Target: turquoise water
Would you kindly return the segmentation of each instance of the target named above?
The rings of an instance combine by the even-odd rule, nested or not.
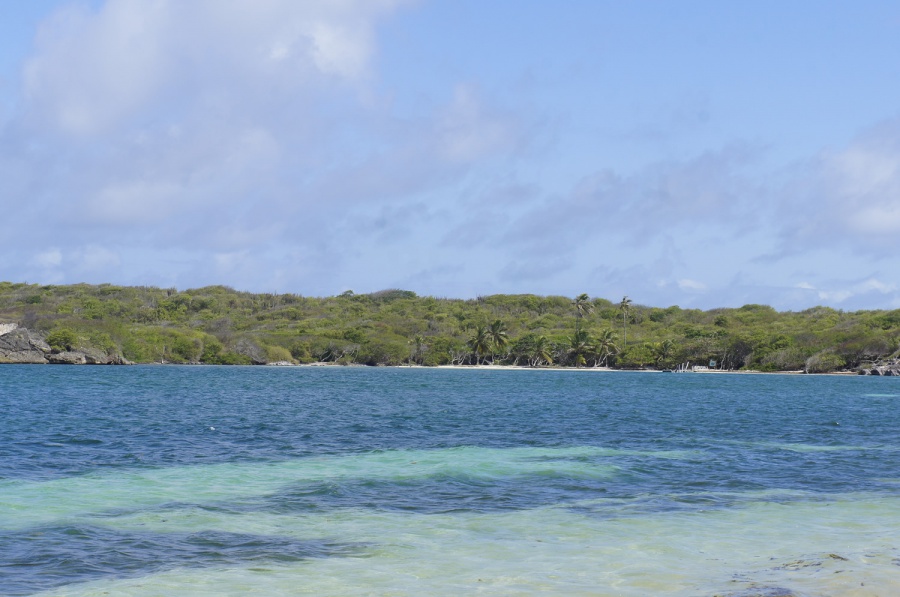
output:
[[[652,595],[768,596],[900,595],[900,384],[894,378],[419,369],[214,367],[68,367],[3,366],[0,375],[0,595],[44,595]]]

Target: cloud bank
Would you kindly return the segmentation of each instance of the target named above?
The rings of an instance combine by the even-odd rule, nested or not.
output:
[[[769,143],[726,134],[676,152],[658,149],[709,129],[715,121],[716,103],[698,93],[704,117],[647,137],[643,117],[633,124],[630,138],[647,153],[630,168],[605,158],[622,138],[601,133],[571,146],[572,130],[583,125],[565,116],[568,100],[553,104],[541,94],[567,80],[542,78],[534,48],[522,48],[523,62],[509,67],[520,75],[514,94],[478,72],[431,63],[437,84],[402,79],[393,63],[404,38],[399,22],[413,28],[430,5],[402,0],[242,1],[107,0],[94,7],[63,4],[41,23],[15,93],[14,107],[0,124],[0,179],[4,180],[1,265],[7,279],[49,283],[108,282],[189,287],[222,283],[249,290],[325,294],[403,286],[424,294],[464,296],[502,292],[634,297],[641,303],[712,307],[766,301],[780,308],[804,308],[821,302],[845,308],[900,307],[900,282],[893,266],[900,224],[900,119],[885,118],[846,142],[799,159],[777,161]]]

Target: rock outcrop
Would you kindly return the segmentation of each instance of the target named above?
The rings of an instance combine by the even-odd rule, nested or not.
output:
[[[0,324],[0,363],[43,364],[132,364],[120,355],[109,355],[102,351],[90,348],[68,351],[54,351],[47,343],[41,334],[21,327],[13,323]]]
[[[4,324],[5,333],[0,334],[0,362],[15,363],[45,364],[49,362],[47,357],[51,352],[51,348],[39,334],[32,332],[25,328],[20,328],[14,324]]]
[[[858,371],[859,375],[892,376],[900,376],[900,359],[895,358],[874,363],[869,367],[860,367]]]
[[[52,364],[86,364],[87,362],[85,354],[79,351],[63,351],[56,353],[51,353],[47,358],[48,362]]]

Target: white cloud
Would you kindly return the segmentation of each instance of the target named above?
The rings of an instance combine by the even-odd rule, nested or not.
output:
[[[121,258],[117,251],[95,244],[88,245],[67,249],[53,247],[35,254],[28,261],[29,265],[42,269],[44,276],[49,276],[47,280],[62,281],[65,277],[64,273],[68,270],[82,274],[101,272],[121,265]]]
[[[839,304],[844,303],[851,299],[862,297],[875,293],[883,295],[888,295],[897,291],[897,285],[886,283],[874,277],[871,277],[853,282],[831,282],[826,285],[830,288],[819,288],[807,282],[801,282],[794,287],[814,292],[818,299],[830,304]]]
[[[196,99],[215,102],[288,88],[301,89],[323,76],[350,81],[366,76],[374,49],[373,22],[404,2],[359,0],[295,2],[291,0],[176,1],[172,0],[107,0],[95,12],[82,5],[61,8],[40,28],[35,52],[24,68],[24,90],[35,124],[48,121],[67,134],[100,134],[163,102],[168,102],[177,86],[196,95]]]
[[[701,282],[694,280],[685,278],[677,280],[677,284],[680,289],[684,291],[703,291],[707,289],[707,286]]]
[[[247,251],[236,251],[227,253],[216,253],[214,256],[214,264],[216,271],[222,274],[229,274],[238,269],[247,266],[250,256]]]
[[[882,239],[900,232],[900,136],[893,147],[865,140],[826,160],[825,165],[836,182],[832,202],[834,211],[843,211],[846,215],[846,231],[861,238],[872,236]]]
[[[678,127],[641,144],[641,156],[624,131],[635,122],[611,123],[602,102],[584,113],[576,104],[601,98],[573,96],[564,70],[547,77],[550,52],[544,48],[502,66],[521,70],[529,85],[509,87],[512,76],[495,78],[499,62],[480,70],[441,46],[453,38],[407,29],[429,21],[428,7],[385,31],[397,35],[378,61],[380,24],[410,2],[396,0],[100,0],[60,10],[42,26],[23,71],[21,100],[0,127],[0,194],[7,216],[0,224],[0,259],[8,276],[32,280],[82,279],[187,286],[221,282],[241,288],[322,292],[375,290],[406,281],[451,294],[513,291],[630,296],[647,304],[728,304],[774,300],[790,307],[817,300],[845,305],[897,301],[892,270],[900,227],[900,121],[882,123],[843,148],[820,155],[794,172],[765,163],[772,155],[728,132],[682,144],[675,138],[696,126]],[[425,38],[422,55],[403,55],[404,36]],[[831,280],[831,269],[861,279]],[[848,257],[865,253],[865,270]],[[749,283],[730,284],[742,274]]]
[[[487,114],[474,89],[467,85],[459,85],[455,90],[453,100],[438,124],[438,134],[442,141],[442,154],[451,161],[470,162],[501,149],[508,150],[514,147],[517,141],[517,132],[514,124],[498,115]]]
[[[29,261],[33,265],[43,268],[52,268],[60,266],[62,263],[62,252],[57,248],[51,248],[34,255]]]
[[[25,95],[32,108],[37,110],[36,117],[47,117],[63,131],[70,133],[94,133],[130,112],[152,97],[170,66],[162,34],[173,17],[165,2],[140,2],[133,0],[115,0],[104,5],[98,13],[92,15],[84,5],[72,5],[59,10],[41,27],[36,42],[36,53],[25,66]]]
[[[91,8],[84,6],[59,10],[43,26],[24,68],[21,110],[0,133],[0,175],[31,198],[14,204],[18,225],[3,224],[8,247],[27,237],[30,242],[52,241],[61,250],[57,262],[26,260],[26,267],[75,273],[94,271],[97,279],[124,280],[165,266],[167,281],[180,276],[252,286],[267,277],[322,287],[366,259],[373,246],[389,247],[412,241],[422,227],[460,221],[455,187],[472,171],[527,144],[519,116],[495,105],[476,85],[449,83],[419,109],[401,114],[390,100],[382,100],[373,69],[377,23],[410,2],[406,0],[235,0],[231,1],[109,0]],[[295,266],[297,255],[327,256],[327,266]],[[442,271],[422,255],[408,266],[417,271]],[[89,245],[122,248],[124,252],[85,251]],[[23,269],[19,275],[32,279],[50,274]],[[161,254],[178,255],[164,265],[156,261]],[[437,242],[441,234],[424,234],[420,240]],[[210,267],[190,267],[192,260]]]
[[[787,251],[800,251],[811,247],[840,245],[859,253],[879,255],[896,254],[897,236],[900,232],[900,120],[882,122],[858,137],[844,149],[822,154],[807,168],[798,173],[782,193],[784,207],[776,214],[782,230]]]
[[[98,245],[88,245],[74,255],[74,259],[77,263],[77,270],[89,272],[98,272],[117,267],[122,263],[118,252]]]
[[[94,221],[119,225],[130,224],[153,225],[168,219],[179,207],[178,199],[183,190],[178,185],[162,181],[145,181],[137,180],[124,183],[112,183],[100,190],[89,202],[90,215]]]
[[[372,50],[371,33],[370,28],[361,23],[354,26],[337,26],[321,22],[313,25],[310,32],[315,48],[313,55],[316,65],[322,72],[335,74],[349,79],[357,77],[364,73]]]

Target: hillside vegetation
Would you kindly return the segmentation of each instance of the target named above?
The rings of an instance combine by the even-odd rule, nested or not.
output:
[[[523,295],[494,295],[465,300],[418,296],[410,291],[396,290],[318,298],[287,294],[254,294],[217,286],[186,290],[98,285],[47,286],[0,282],[0,323],[12,322],[44,334],[50,346],[64,350],[80,347],[104,351],[140,363],[158,362],[224,364],[337,362],[342,364],[397,365],[412,363],[424,365],[492,363],[542,366],[672,367],[687,362],[728,369],[833,371],[857,368],[875,360],[896,356],[900,342],[900,310],[844,312],[821,306],[799,312],[778,312],[764,304],[706,311],[633,305],[627,298],[615,303],[601,298]]]

